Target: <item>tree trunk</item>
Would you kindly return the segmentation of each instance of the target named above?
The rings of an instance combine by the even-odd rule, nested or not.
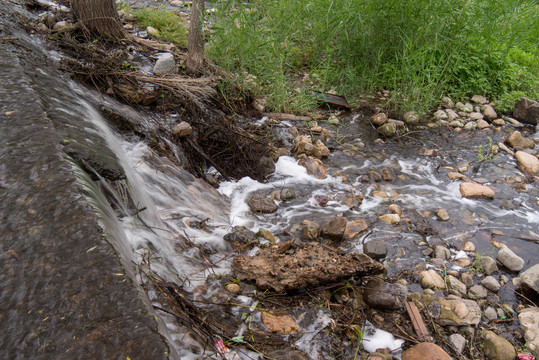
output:
[[[202,71],[204,58],[204,41],[202,29],[203,18],[204,14],[205,0],[193,0],[192,3],[191,17],[188,38],[188,55],[186,61],[186,68],[189,73],[193,75],[200,75]]]
[[[116,9],[115,0],[72,0],[72,9],[75,15],[78,19],[83,27],[92,33],[106,37],[119,39],[125,36],[124,30]]]

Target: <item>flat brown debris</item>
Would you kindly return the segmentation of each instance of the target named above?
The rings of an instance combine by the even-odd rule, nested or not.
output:
[[[302,289],[309,287],[314,287],[324,284],[336,282],[354,276],[362,276],[379,274],[385,271],[385,267],[364,254],[360,253],[345,253],[324,245],[313,243],[301,248],[290,249],[281,254],[278,246],[263,249],[255,256],[240,255],[235,258],[232,264],[232,269],[236,277],[241,280],[255,281],[258,287],[264,289],[272,289],[278,292]]]

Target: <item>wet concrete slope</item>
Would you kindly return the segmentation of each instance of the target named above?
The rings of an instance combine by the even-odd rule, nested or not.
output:
[[[83,194],[83,188],[76,180],[73,167],[63,149],[64,144],[69,141],[67,129],[86,126],[72,111],[71,123],[63,127],[59,126],[61,118],[53,114],[52,104],[62,96],[58,89],[62,87],[58,79],[48,84],[41,84],[34,75],[40,73],[42,78],[52,76],[30,60],[25,39],[9,21],[10,14],[0,3],[0,38],[18,37],[18,40],[0,42],[0,358],[9,359],[140,359],[167,359],[167,346],[157,331],[157,324],[145,305],[140,292],[132,283],[113,247],[105,238],[97,216]],[[51,92],[51,103],[47,99],[47,92]]]

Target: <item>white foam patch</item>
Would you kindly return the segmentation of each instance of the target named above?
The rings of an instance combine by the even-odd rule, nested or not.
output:
[[[371,353],[381,348],[384,349],[386,348],[392,351],[398,351],[401,347],[405,341],[401,339],[395,339],[393,335],[383,330],[376,328],[373,324],[368,321],[367,320],[363,329],[363,339],[362,343],[363,347],[367,352]]]

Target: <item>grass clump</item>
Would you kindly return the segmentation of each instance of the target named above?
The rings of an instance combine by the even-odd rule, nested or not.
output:
[[[285,111],[300,111],[311,105],[307,96],[311,90],[324,91],[334,90],[349,97],[382,88],[392,91],[392,106],[402,112],[412,109],[421,111],[431,109],[446,94],[458,100],[478,93],[494,99],[501,98],[508,102],[521,94],[534,98],[539,97],[539,13],[538,2],[529,0],[408,0],[304,0],[255,0],[247,4],[239,0],[223,1],[212,19],[212,34],[209,40],[208,54],[224,68],[237,74],[256,78],[255,96],[266,96],[271,109]]]
[[[150,26],[158,30],[159,32],[159,39],[165,41],[170,42],[182,47],[185,47],[187,43],[187,27],[177,15],[170,11],[160,8],[143,8],[134,10],[133,15],[135,16],[137,25],[143,28]]]

